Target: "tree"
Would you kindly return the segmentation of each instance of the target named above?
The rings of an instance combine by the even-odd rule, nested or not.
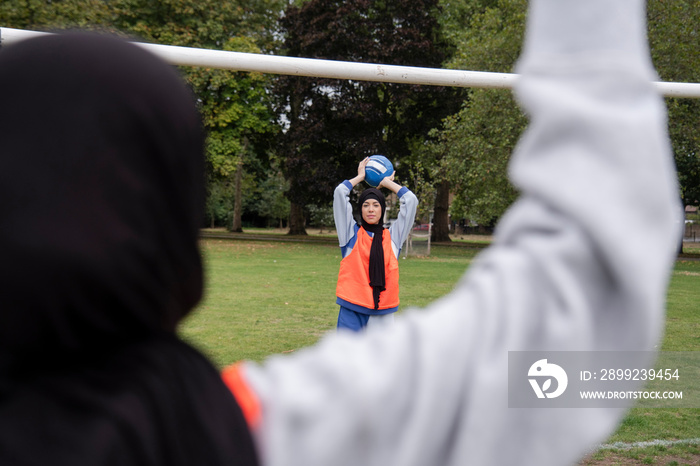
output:
[[[285,0],[159,0],[54,0],[50,2],[35,0],[5,0],[0,5],[0,24],[10,27],[37,29],[51,29],[74,28],[107,30],[154,43],[261,53],[274,49],[277,13],[281,10]],[[220,209],[230,203],[220,197],[232,191],[225,186],[231,182],[227,178],[237,174],[239,188],[245,176],[243,169],[254,165],[259,171],[262,164],[251,162],[251,158],[266,158],[270,144],[269,140],[276,128],[267,90],[269,78],[253,73],[234,73],[226,71],[196,68],[181,68],[182,72],[198,96],[208,133],[207,144],[208,174],[211,201],[208,210],[211,220],[221,216]],[[240,193],[234,198],[237,212],[242,209],[243,200]],[[240,227],[240,214],[237,220]]]
[[[406,161],[409,168],[410,178],[412,180],[414,193],[423,201],[418,205],[417,219],[432,219],[433,226],[431,230],[431,242],[445,242],[450,241],[449,212],[451,187],[449,179],[441,168],[442,160],[445,156],[446,147],[439,143],[440,132],[435,128],[429,132],[428,137],[414,139],[410,147],[410,159]],[[425,202],[425,200],[433,200],[433,202]]]
[[[453,213],[488,224],[494,222],[516,197],[516,193],[507,180],[506,165],[526,122],[508,91],[485,90],[472,90],[468,104],[459,113],[447,121],[444,134],[439,135],[440,144],[433,151],[448,150],[449,154],[440,169],[448,173],[454,184],[455,201],[452,206]],[[477,1],[445,0],[442,20],[445,33],[456,45],[457,51],[449,67],[474,70],[511,72],[520,51],[526,6],[524,1],[486,0]],[[700,50],[697,46],[700,20],[700,3],[690,0],[669,1],[661,0],[649,0],[647,8],[650,46],[654,64],[662,79],[667,81],[700,82]],[[681,196],[686,204],[697,204],[700,200],[700,104],[698,100],[669,98],[666,102],[668,106],[669,128],[681,189]]]
[[[242,231],[243,192],[242,188],[246,167],[257,164],[254,159],[265,159],[271,138],[277,130],[268,92],[269,78],[258,73],[233,72],[206,68],[182,68],[183,72],[197,94],[207,134],[207,168],[208,186],[233,184],[233,190],[219,189],[209,191],[209,196],[233,191],[234,196],[232,221],[228,226],[234,231]],[[273,21],[277,16],[270,12],[281,9],[282,0],[230,1],[196,0],[112,0],[114,23],[119,29],[157,43],[253,53],[261,53],[264,48],[274,48]]]
[[[473,94],[468,106],[446,122],[442,141],[446,151],[446,155],[442,167],[452,182],[457,202],[453,204],[453,217],[470,219],[480,225],[492,225],[516,198],[518,194],[507,178],[507,165],[514,147],[526,123],[525,117],[519,110],[509,92],[501,90],[478,90]]]
[[[0,4],[0,25],[12,28],[36,30],[43,30],[73,28],[100,30],[108,27],[110,18],[108,4],[102,0],[57,0],[50,2],[39,0],[3,0]]]
[[[443,131],[434,133],[437,140],[426,150],[432,153],[444,154],[432,168],[444,174],[445,178],[450,184],[455,197],[452,206],[452,218],[465,218],[483,225],[492,225],[515,199],[517,194],[507,177],[507,164],[515,145],[526,125],[526,118],[519,109],[509,90],[473,89],[463,107],[458,113],[446,119]],[[476,2],[463,2],[452,0],[446,8],[450,10],[442,18],[448,35],[455,43],[457,51],[449,64],[450,68],[500,72],[511,72],[519,55],[523,36],[527,6],[525,0],[499,0]],[[460,31],[458,21],[464,21],[469,25]]]
[[[283,8],[285,0],[111,0],[107,2],[113,15],[112,22],[117,29],[156,43],[204,48],[225,49],[227,40],[237,37],[245,37],[262,50],[269,50],[275,46],[274,32],[277,15]]]
[[[352,173],[361,159],[375,153],[386,155],[392,160],[400,176],[408,175],[401,165],[412,139],[423,137],[454,107],[454,89],[313,78],[281,77],[276,81],[275,92],[280,98],[279,108],[287,117],[288,127],[281,139],[280,152],[284,161],[283,169],[290,183],[289,198],[291,202],[290,234],[305,234],[302,214],[304,205],[328,203],[337,182]],[[366,0],[311,0],[299,6],[290,6],[281,22],[287,55],[304,57],[401,65],[440,67],[445,57],[445,45],[440,36],[436,19],[437,1],[430,0],[389,2]]]
[[[243,193],[242,185],[246,167],[254,164],[254,160],[266,159],[269,140],[277,131],[267,88],[269,78],[258,73],[228,72],[220,70],[199,69],[190,73],[190,81],[197,90],[201,100],[200,107],[208,133],[207,151],[210,183],[229,183],[233,177],[234,191],[234,207],[232,221],[229,226],[232,231],[242,232]],[[225,49],[235,49],[239,51],[253,52],[258,51],[246,38],[233,38],[228,40]]]
[[[698,45],[700,34],[700,3],[693,0],[675,0],[671,2],[660,0],[650,0],[647,7],[648,14],[649,36],[653,62],[662,80],[685,82],[700,82],[700,49]],[[680,195],[685,205],[698,205],[700,201],[700,102],[696,99],[687,99],[667,98],[666,102],[668,107],[669,123],[669,130],[678,173],[681,191]]]
[[[273,160],[272,166],[273,168],[268,174],[267,179],[262,183],[261,195],[256,207],[261,216],[275,220],[280,228],[284,228],[284,221],[289,218],[290,208],[290,203],[285,194],[288,190],[288,183],[279,169],[277,160]]]

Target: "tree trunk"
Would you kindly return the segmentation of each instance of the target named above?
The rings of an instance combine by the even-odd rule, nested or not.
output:
[[[437,192],[435,197],[433,223],[431,239],[432,242],[450,242],[451,240],[449,236],[449,203],[450,185],[448,181],[443,181],[437,185]]]
[[[240,233],[243,232],[242,227],[242,182],[243,162],[243,158],[241,157],[238,162],[234,180],[235,197],[234,202],[234,207],[232,227],[232,231]]]
[[[290,206],[289,225],[289,235],[307,235],[305,228],[304,206],[291,202]]]

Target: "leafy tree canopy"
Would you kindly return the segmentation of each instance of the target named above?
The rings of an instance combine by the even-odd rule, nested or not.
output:
[[[415,138],[422,138],[447,115],[456,110],[459,100],[454,97],[460,92],[454,89],[355,81],[309,78],[279,77],[275,89],[280,108],[289,123],[280,148],[284,161],[284,170],[290,182],[289,198],[296,204],[329,203],[333,189],[342,179],[353,175],[360,159],[376,153],[385,155],[393,161],[399,176],[407,176],[402,164],[409,151],[409,143]],[[311,0],[298,6],[290,6],[281,22],[287,55],[304,57],[414,66],[441,67],[447,56],[447,44],[441,36],[437,15],[439,8],[436,0],[400,0],[391,2],[372,0]]]
[[[648,4],[648,13],[649,37],[653,62],[662,80],[682,82],[700,82],[700,7],[700,3],[695,0],[676,0],[672,1],[650,0]],[[679,177],[681,191],[680,195],[686,205],[700,205],[700,99],[680,99],[670,98],[665,101],[668,107],[669,121],[669,130]]]
[[[516,191],[508,180],[506,168],[513,148],[526,124],[526,119],[517,106],[509,90],[473,89],[463,107],[459,112],[446,120],[444,131],[435,134],[437,141],[432,144],[431,151],[444,154],[444,159],[433,168],[446,174],[447,179],[451,182],[454,198],[451,208],[452,219],[466,218],[485,226],[494,222],[516,198]],[[442,20],[456,47],[457,51],[449,64],[450,68],[482,71],[511,72],[519,55],[524,31],[527,2],[523,0],[501,0],[468,2],[451,0],[449,4],[449,14],[444,15]],[[468,28],[460,30],[455,18],[468,22]]]
[[[275,38],[276,20],[284,4],[284,0],[62,0],[48,2],[33,0],[4,0],[0,6],[0,24],[12,27],[36,29],[57,29],[73,27],[107,30],[148,42],[164,44],[259,53],[272,50],[278,45]],[[277,128],[268,90],[270,77],[257,74],[188,67],[182,67],[181,71],[197,95],[208,136],[207,141],[208,177],[212,183],[224,180],[238,168],[243,157],[247,157],[246,167],[256,170],[256,175],[264,179],[271,140]],[[223,188],[214,191],[225,193],[231,191]]]
[[[70,28],[91,29],[104,29],[110,22],[110,12],[107,3],[102,0],[60,0],[49,2],[42,0],[3,0],[0,4],[0,26],[14,28],[36,30],[44,30]]]
[[[432,152],[448,151],[441,168],[454,183],[453,218],[461,216],[488,224],[499,217],[517,195],[507,179],[506,164],[527,121],[507,90],[474,90],[463,109],[445,122],[446,130],[439,135],[439,145]],[[520,52],[527,6],[525,0],[443,0],[444,12],[441,20],[448,36],[455,44],[457,51],[449,67],[462,69],[503,72],[511,72]],[[692,0],[649,0],[647,5],[649,37],[653,62],[662,79],[667,81],[700,82],[700,54],[698,30],[700,23],[700,3]],[[669,129],[681,187],[681,196],[687,204],[698,204],[700,196],[700,102],[696,99],[666,99],[669,115]],[[468,24],[465,30],[460,24]]]

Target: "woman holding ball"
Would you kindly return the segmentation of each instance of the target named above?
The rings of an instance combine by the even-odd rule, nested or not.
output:
[[[382,179],[377,188],[368,188],[360,194],[359,203],[362,224],[357,223],[353,215],[353,207],[349,199],[350,193],[355,186],[365,180],[365,170],[370,157],[361,161],[358,166],[357,176],[338,185],[334,193],[334,218],[342,255],[336,293],[336,303],[340,305],[337,327],[358,331],[367,326],[380,322],[392,321],[399,304],[398,271],[398,258],[401,247],[411,230],[415,218],[418,201],[416,197],[409,189],[394,182],[394,173]],[[386,204],[384,195],[378,188],[385,188],[395,193],[400,201],[400,211],[397,219],[388,230],[383,227]]]

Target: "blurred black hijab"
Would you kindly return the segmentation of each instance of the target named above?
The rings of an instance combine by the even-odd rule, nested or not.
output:
[[[73,33],[45,36],[0,49],[0,465],[160,464],[177,465],[255,464],[252,442],[240,410],[216,370],[204,357],[176,337],[175,326],[198,303],[202,293],[202,269],[197,241],[204,199],[203,134],[192,96],[171,67],[135,46],[114,38]]]

